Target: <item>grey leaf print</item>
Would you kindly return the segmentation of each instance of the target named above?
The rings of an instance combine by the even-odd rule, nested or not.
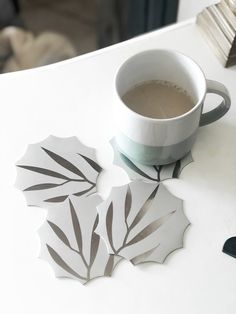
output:
[[[71,217],[74,231],[75,236],[76,240],[80,253],[82,253],[83,247],[82,241],[82,237],[80,225],[79,221],[77,216],[73,205],[71,201],[72,200],[69,200],[70,208]]]
[[[98,214],[97,216],[93,227],[91,240],[90,255],[90,261],[89,263],[90,267],[91,267],[96,257],[98,251],[100,239],[100,237],[94,232],[97,226],[98,222]]]
[[[53,152],[45,148],[41,147],[53,160],[66,169],[79,176],[82,178],[86,179],[86,178],[82,172],[74,165],[70,162],[64,158]]]
[[[73,195],[78,196],[78,197],[83,195],[90,191],[94,188],[95,185],[92,185],[91,187],[87,189],[73,194]]]
[[[77,154],[79,155],[86,160],[93,169],[99,173],[102,171],[102,168],[94,161],[88,157],[81,154]]]
[[[132,203],[132,196],[130,188],[130,187],[128,184],[127,191],[125,201],[125,220],[127,221],[128,216],[130,212]]]
[[[97,254],[99,246],[100,241],[100,237],[95,233],[93,233],[91,244],[90,258],[90,262],[89,263],[90,267],[92,266]]]
[[[156,248],[160,246],[160,244],[157,245],[153,248],[143,253],[138,255],[135,257],[131,259],[132,264],[136,265],[138,264],[149,257],[156,249]]]
[[[172,212],[158,219],[151,223],[147,226],[140,232],[131,240],[125,245],[128,246],[129,246],[134,244],[140,241],[141,241],[150,235],[154,232],[166,222],[175,212],[176,211],[172,211]]]
[[[55,262],[57,264],[67,272],[71,274],[73,276],[81,280],[86,280],[86,278],[81,276],[70,267],[60,256],[54,249],[47,244],[47,248],[50,255]]]
[[[175,178],[178,178],[180,173],[181,167],[181,162],[182,161],[178,160],[175,165],[173,172],[173,176],[171,177]]]
[[[24,191],[31,191],[44,190],[54,188],[59,186],[62,184],[48,183],[42,183],[44,184],[39,184],[31,186],[23,190]]]
[[[107,212],[106,219],[106,228],[109,241],[110,245],[113,250],[114,254],[116,251],[113,245],[112,231],[113,215],[113,203],[111,202]]]
[[[160,185],[157,185],[153,192],[150,195],[141,208],[137,214],[130,227],[130,229],[133,229],[141,220],[145,215],[149,209],[153,201],[153,200],[157,193],[159,186]]]
[[[142,176],[152,181],[157,181],[156,179],[151,177],[145,173],[140,169],[127,157],[121,153],[120,154],[121,159],[125,162],[126,165],[134,171],[141,175]]]
[[[21,168],[38,173],[48,176],[62,179],[67,180],[68,178],[68,177],[57,172],[51,170],[38,167],[32,166],[21,165],[17,165],[17,167]]]
[[[44,200],[44,202],[57,203],[59,203],[65,201],[68,197],[70,195],[62,195],[64,196],[59,196]]]
[[[155,170],[157,174],[157,181],[160,182],[161,181],[160,174],[163,166],[158,166],[154,165],[153,167]]]
[[[107,264],[105,268],[104,275],[106,276],[110,276],[112,272],[112,271],[114,268],[114,261],[115,255],[110,255],[109,260],[108,258]]]
[[[71,247],[70,244],[70,243],[66,235],[65,234],[57,225],[50,221],[47,221],[50,226],[55,233],[62,242],[69,247]]]

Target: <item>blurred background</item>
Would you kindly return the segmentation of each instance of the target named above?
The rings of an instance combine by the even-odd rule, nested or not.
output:
[[[56,62],[99,49],[128,39],[136,36],[191,17],[195,15],[199,12],[206,6],[216,2],[211,0],[98,0],[0,0],[0,73],[20,70],[39,66]]]

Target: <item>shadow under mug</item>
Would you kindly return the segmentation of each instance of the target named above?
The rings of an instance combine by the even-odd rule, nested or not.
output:
[[[114,118],[116,123],[117,130],[116,137],[116,142],[120,151],[129,158],[134,161],[147,165],[162,165],[170,163],[180,159],[190,151],[196,138],[198,127],[206,125],[215,121],[222,117],[229,109],[231,104],[229,93],[224,85],[218,82],[206,79],[200,67],[191,59],[181,53],[169,50],[148,50],[137,54],[128,59],[119,69],[115,78]],[[125,93],[136,85],[151,80],[159,80],[168,81],[182,87],[191,97],[195,104],[193,108],[182,115],[167,119],[162,119],[150,118],[139,114],[133,111],[122,101],[122,97]],[[214,93],[221,96],[223,99],[222,103],[214,109],[206,113],[202,113],[203,106],[206,93]]]

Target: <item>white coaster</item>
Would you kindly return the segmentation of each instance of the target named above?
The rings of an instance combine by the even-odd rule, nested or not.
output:
[[[118,255],[130,260],[133,264],[137,264],[150,261],[162,263],[168,254],[177,249],[183,247],[183,234],[189,223],[183,211],[183,202],[171,194],[162,183],[158,184],[148,183],[141,181],[135,181],[120,187],[114,187],[111,192],[107,200],[98,205],[99,221],[96,231],[105,241],[109,253]]]
[[[17,176],[16,185],[25,195],[28,205],[33,205],[45,208],[48,208],[58,203],[64,202],[69,196],[73,195],[79,197],[85,197],[96,192],[96,182],[98,175],[102,169],[96,161],[95,149],[90,148],[81,143],[76,137],[64,138],[59,138],[54,136],[50,136],[46,139],[39,143],[29,145],[25,154],[17,163]]]
[[[98,215],[95,207],[101,202],[101,198],[97,195],[93,195],[86,198],[79,198],[75,196],[71,197],[62,204],[56,206],[48,211],[47,220],[40,229],[39,232],[41,243],[41,257],[50,263],[57,277],[67,277],[79,280],[80,282],[85,283],[94,278],[102,276],[110,276],[115,266],[121,258],[113,255],[109,255],[104,242],[101,239],[94,231],[98,223]]]

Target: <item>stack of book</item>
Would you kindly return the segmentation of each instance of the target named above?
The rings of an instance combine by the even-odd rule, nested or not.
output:
[[[236,1],[234,0],[227,0],[228,3],[230,7],[234,14],[236,14]]]
[[[222,0],[221,2],[206,8],[197,16],[197,24],[202,32],[207,41],[221,62],[225,67],[228,67],[236,64],[236,16],[233,9],[233,3],[236,7],[236,0]]]

